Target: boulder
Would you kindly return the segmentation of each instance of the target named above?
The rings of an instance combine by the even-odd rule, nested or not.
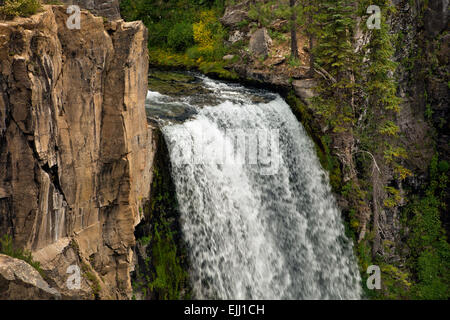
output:
[[[0,253],[0,299],[3,300],[41,300],[60,299],[61,297],[60,293],[55,289],[51,288],[48,284],[42,277],[37,270],[23,260],[17,259]]]
[[[249,48],[251,53],[256,56],[261,56],[265,58],[268,56],[270,47],[272,43],[272,40],[269,35],[266,28],[261,28],[252,33],[250,39]]]
[[[233,28],[237,26],[237,24],[247,19],[248,17],[248,13],[244,10],[234,6],[232,7],[228,7],[225,11],[224,15],[221,19],[220,17],[220,22],[225,26],[231,28]]]
[[[314,87],[317,86],[317,82],[313,79],[304,79],[300,80],[294,80],[292,83],[294,90],[296,94],[301,100],[307,104],[310,104],[309,99],[315,96]]]

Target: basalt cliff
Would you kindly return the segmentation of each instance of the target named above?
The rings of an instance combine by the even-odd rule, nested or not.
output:
[[[140,22],[107,21],[82,9],[79,29],[69,29],[66,23],[69,16],[64,6],[44,6],[42,11],[30,17],[0,22],[0,235],[9,234],[12,238],[14,247],[30,250],[35,261],[39,262],[44,281],[38,273],[20,276],[20,260],[0,258],[0,297],[9,292],[7,299],[24,298],[17,288],[33,288],[36,293],[33,298],[55,298],[112,299],[131,298],[130,272],[133,268],[134,228],[142,218],[142,208],[149,197],[152,174],[151,168],[154,152],[151,128],[147,124],[144,105],[147,88],[148,55],[147,50],[147,28]],[[81,285],[67,286],[67,280],[78,270],[81,277]]]

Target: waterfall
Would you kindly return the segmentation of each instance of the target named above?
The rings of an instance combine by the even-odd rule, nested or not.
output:
[[[341,216],[331,192],[327,174],[321,167],[315,152],[313,143],[286,103],[280,96],[262,91],[255,91],[236,85],[227,84],[202,77],[201,81],[211,100],[209,104],[197,96],[173,97],[149,93],[149,99],[163,105],[182,105],[196,111],[181,121],[166,121],[162,123],[162,130],[169,149],[176,194],[179,205],[182,232],[189,251],[190,275],[194,297],[200,299],[361,299],[360,277],[350,241],[345,235]],[[202,104],[195,104],[194,101],[202,100]]]

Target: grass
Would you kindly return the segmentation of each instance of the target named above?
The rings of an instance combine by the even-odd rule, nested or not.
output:
[[[40,266],[39,262],[33,260],[31,252],[27,250],[23,249],[15,249],[12,242],[12,238],[8,235],[4,235],[0,240],[0,253],[22,260],[26,262],[38,271],[42,277],[46,277],[45,276]]]

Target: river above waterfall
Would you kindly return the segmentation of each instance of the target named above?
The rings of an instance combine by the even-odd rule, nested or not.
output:
[[[183,81],[156,78],[154,88],[151,81],[146,103],[148,119],[160,125],[167,144],[171,161],[171,174],[175,185],[180,214],[180,224],[189,255],[190,277],[194,298],[202,299],[361,299],[360,277],[350,240],[345,235],[341,214],[332,195],[327,174],[320,166],[313,143],[286,103],[278,94],[213,80],[203,76],[190,73],[180,75]]]

